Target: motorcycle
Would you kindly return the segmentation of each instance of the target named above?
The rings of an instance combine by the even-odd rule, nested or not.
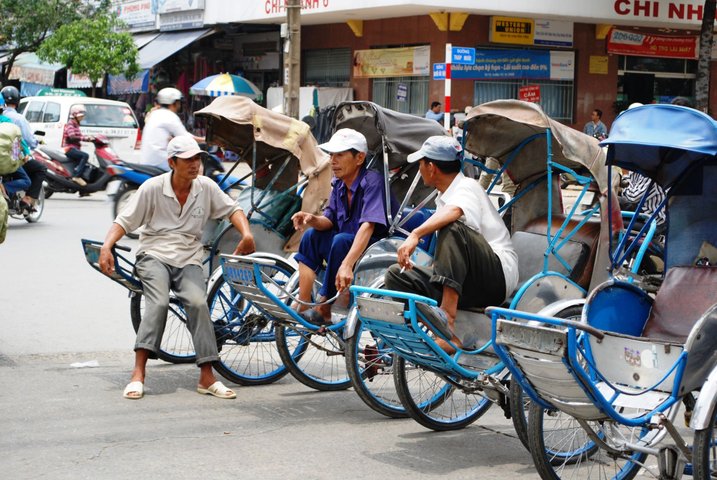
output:
[[[31,207],[21,201],[26,192],[22,191],[19,191],[7,198],[8,210],[9,216],[16,219],[23,219],[29,223],[35,223],[39,221],[44,211],[45,189],[44,184],[40,191],[40,194],[34,206]]]
[[[112,199],[113,205],[112,214],[114,219],[136,192],[140,185],[153,177],[167,172],[159,167],[125,162],[107,166],[107,172],[113,182],[119,181],[118,186],[108,188],[108,196]],[[222,161],[222,152],[216,147],[210,147],[202,159],[203,175],[211,178],[227,193],[236,200],[239,192],[244,186],[243,179],[226,174]],[[126,235],[131,238],[138,238],[137,233],[130,232]]]
[[[95,147],[95,157],[97,161],[97,166],[89,161],[81,177],[87,181],[86,185],[81,185],[72,180],[77,163],[67,157],[64,152],[41,145],[34,149],[32,153],[33,158],[47,167],[45,198],[49,198],[54,192],[69,193],[79,193],[81,197],[105,189],[112,176],[107,170],[107,166],[120,164],[122,161],[110,146],[108,138],[103,135],[96,135],[92,141]],[[42,135],[44,132],[35,132],[36,135]]]

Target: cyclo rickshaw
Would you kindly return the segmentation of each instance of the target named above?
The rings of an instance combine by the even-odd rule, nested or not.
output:
[[[275,260],[271,275],[277,282],[288,279],[295,271],[295,264],[286,258],[296,240],[290,216],[300,209],[318,214],[329,197],[331,172],[328,166],[328,157],[319,150],[307,124],[264,108],[245,97],[227,96],[217,98],[208,106],[194,114],[207,119],[207,142],[235,152],[239,158],[224,178],[228,179],[242,161],[250,165],[251,171],[235,182],[239,183],[251,176],[252,186],[243,188],[237,199],[248,216],[259,256]],[[219,271],[208,282],[208,301],[220,351],[220,360],[216,369],[229,380],[237,381],[237,375],[248,383],[262,380],[262,373],[251,373],[251,366],[244,365],[242,349],[247,333],[244,317],[254,318],[249,306],[242,302],[225,282]],[[181,303],[172,295],[167,323],[158,356],[164,360],[175,363],[194,362],[194,348],[184,320],[185,316]],[[143,305],[141,281],[134,275],[132,259],[118,251],[131,249],[118,245],[114,252],[116,271],[111,278],[130,291],[132,323],[136,331],[141,320]],[[205,233],[206,271],[209,276],[218,264],[218,256],[222,253],[232,253],[239,240],[238,232],[226,222],[211,225]],[[97,270],[101,241],[82,240],[87,260]],[[286,373],[273,348],[273,334],[269,325],[267,329],[272,345],[261,365],[269,364],[273,354],[279,377]],[[261,356],[261,352],[254,351],[252,357],[255,363]]]
[[[551,120],[537,105],[513,100],[501,100],[477,106],[469,112],[464,125],[465,151],[479,158],[493,157],[501,164],[492,185],[506,170],[517,186],[515,196],[503,207],[519,262],[520,285],[505,304],[522,311],[562,314],[580,307],[589,289],[606,279],[608,260],[608,184],[603,152],[597,140]],[[461,428],[476,420],[495,402],[512,414],[520,439],[527,444],[522,395],[509,395],[506,370],[492,350],[490,319],[481,310],[459,311],[456,321],[456,333],[466,348],[455,346],[456,354],[448,354],[436,344],[435,337],[450,342],[452,334],[436,312],[435,300],[406,293],[355,286],[356,306],[361,323],[374,339],[374,347],[396,354],[398,358],[380,357],[381,362],[393,361],[393,379],[402,406],[417,421],[430,429],[443,430]],[[565,199],[559,185],[560,173],[571,173],[579,184],[574,203],[565,213]],[[517,398],[515,407],[508,404],[511,398]],[[612,213],[619,217],[619,211],[614,205]]]
[[[499,308],[491,309],[495,351],[532,401],[529,416],[529,447],[541,478],[633,478],[641,469],[654,478],[679,479],[684,473],[699,479],[715,478],[717,471],[715,420],[717,400],[717,362],[715,333],[717,329],[717,248],[717,124],[707,115],[689,108],[670,105],[648,105],[623,112],[613,123],[609,138],[601,143],[608,147],[607,165],[638,172],[664,188],[668,193],[656,210],[665,209],[668,218],[665,239],[665,276],[655,295],[647,293],[642,277],[623,272],[622,263],[638,245],[646,226],[635,239],[611,235],[611,279],[594,288],[578,318],[563,319]],[[677,414],[680,406],[684,407],[684,428]]]
[[[266,271],[275,268],[273,261],[259,258],[224,256],[222,264],[225,278],[240,298],[252,305],[258,314],[249,318],[247,324],[254,322],[273,326],[274,337],[263,338],[252,333],[246,334],[244,345],[248,352],[261,347],[270,348],[267,343],[275,338],[278,351],[285,366],[297,379],[309,387],[321,390],[336,390],[345,389],[352,385],[344,358],[351,335],[344,314],[337,316],[334,325],[322,328],[309,323],[294,311],[292,303],[300,303],[294,294],[298,284],[298,274],[288,282],[279,284]],[[414,225],[427,217],[424,207],[433,199],[430,191],[418,188],[418,169],[406,163],[406,156],[419,148],[427,137],[444,134],[442,127],[437,122],[388,110],[370,102],[347,102],[339,105],[335,111],[332,130],[352,128],[366,135],[368,145],[367,166],[382,173],[385,183],[387,214],[391,234],[405,234]],[[354,268],[355,283],[368,284],[383,276],[386,268],[395,262],[396,241],[382,240],[368,248]],[[255,361],[267,372],[263,379],[267,382],[275,379],[272,375],[279,370],[264,356]],[[354,364],[358,372],[354,377],[359,386],[368,378],[363,373],[363,365]],[[400,206],[391,202],[391,193],[401,200]],[[428,251],[430,238],[422,244]]]

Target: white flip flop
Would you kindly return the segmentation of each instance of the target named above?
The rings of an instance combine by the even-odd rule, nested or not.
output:
[[[144,394],[144,386],[142,382],[138,381],[133,381],[128,384],[124,390],[123,397],[127,399],[137,400],[142,398]],[[137,395],[129,395],[131,394],[139,394]]]
[[[211,385],[207,389],[200,386],[197,387],[197,392],[200,394],[208,394],[218,398],[225,399],[236,399],[236,393],[232,390],[228,388],[220,381],[217,381]]]

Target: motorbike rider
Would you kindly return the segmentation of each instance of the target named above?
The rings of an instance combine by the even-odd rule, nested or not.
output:
[[[25,117],[16,110],[20,99],[20,93],[16,87],[12,86],[7,86],[0,90],[0,97],[1,95],[6,106],[3,110],[3,115],[10,119],[13,123],[19,127],[22,133],[22,138],[29,149],[33,149],[37,147],[39,143],[33,134],[31,126]],[[26,189],[24,197],[21,200],[21,208],[26,209],[32,212],[39,197],[43,183],[46,177],[47,169],[42,163],[29,157],[22,167],[30,180],[30,186]]]
[[[154,166],[169,171],[167,152],[167,146],[172,138],[180,136],[190,136],[200,143],[205,142],[205,138],[195,136],[188,132],[182,123],[178,115],[182,107],[183,95],[177,88],[167,87],[158,91],[155,102],[160,106],[147,118],[142,136],[141,153],[139,163]]]
[[[0,176],[0,194],[8,199],[8,204],[13,205],[18,191],[26,191],[29,189],[31,182],[29,177],[21,165],[16,171],[6,175]],[[12,123],[11,119],[3,115],[4,99],[0,94],[0,123]],[[30,152],[24,140],[21,140],[21,146],[25,162],[29,157]],[[27,213],[31,213],[31,208],[28,204],[18,206]]]
[[[86,114],[86,107],[82,104],[76,104],[71,107],[70,112],[70,118],[64,128],[62,143],[62,147],[65,148],[65,153],[68,158],[77,164],[74,170],[72,180],[80,186],[86,186],[87,182],[82,177],[84,171],[88,161],[89,155],[81,150],[81,141],[91,142],[95,138],[91,136],[86,136],[81,132],[80,125]]]

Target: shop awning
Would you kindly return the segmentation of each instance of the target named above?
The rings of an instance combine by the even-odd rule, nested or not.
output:
[[[139,33],[133,34],[133,39],[137,49],[142,49],[146,45],[156,38],[161,33],[157,32],[153,32],[149,33]]]
[[[215,32],[211,29],[204,29],[200,30],[161,33],[141,49],[139,53],[139,65],[141,69],[145,69],[150,68],[193,42]]]
[[[55,72],[65,67],[60,64],[51,64],[42,62],[35,53],[26,52],[17,56],[10,73],[9,79],[16,79],[22,82],[32,83],[37,85],[54,86]]]

